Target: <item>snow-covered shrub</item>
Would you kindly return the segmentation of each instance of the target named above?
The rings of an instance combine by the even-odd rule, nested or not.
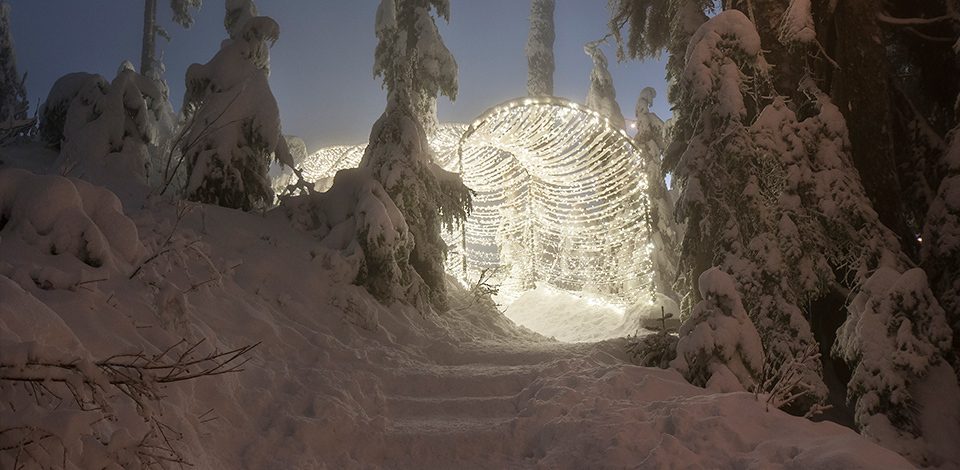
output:
[[[679,336],[674,332],[666,330],[662,330],[655,333],[636,338],[628,338],[628,342],[626,348],[626,352],[632,363],[646,367],[657,367],[667,369],[670,365],[670,363],[676,359]]]
[[[72,73],[58,79],[40,110],[40,137],[48,145],[60,147],[58,163],[62,174],[81,177],[96,184],[105,185],[115,191],[126,183],[145,184],[151,163],[147,146],[157,141],[156,123],[163,118],[163,99],[155,85],[150,79],[136,73],[129,62],[124,62],[112,83],[99,75],[83,73]]]
[[[855,403],[855,419],[865,434],[880,440],[895,434],[899,440],[909,440],[922,435],[912,388],[934,366],[938,365],[951,346],[951,331],[946,322],[944,314],[929,288],[925,272],[918,267],[902,273],[888,267],[881,267],[867,279],[849,306],[849,316],[839,331],[835,350],[854,370],[848,386],[848,400]]]
[[[273,43],[279,37],[279,25],[269,17],[253,17],[246,20],[236,35],[237,25],[226,24],[233,39],[225,41],[220,50],[207,64],[191,64],[186,75],[187,86],[181,118],[186,126],[181,146],[187,165],[188,180],[185,192],[188,199],[245,210],[261,207],[274,201],[268,173],[273,157],[292,167],[292,162],[280,125],[279,110],[268,83],[269,56],[267,43]],[[231,3],[227,2],[229,20]]]
[[[339,170],[330,189],[323,193],[283,197],[281,205],[295,226],[320,238],[319,247],[311,254],[338,280],[363,286],[381,302],[388,305],[396,301],[414,301],[420,297],[423,281],[408,261],[414,246],[414,239],[399,209],[384,189],[367,168]]]
[[[698,303],[690,316],[681,327],[676,348],[676,358],[669,365],[678,370],[691,383],[717,392],[728,392],[754,389],[758,384],[764,363],[764,356],[759,334],[744,309],[731,277],[716,267],[700,275],[699,286],[703,300]]]
[[[109,191],[80,180],[51,175],[37,175],[18,169],[0,169],[0,230],[4,238],[15,235],[28,245],[34,246],[43,253],[53,255],[68,254],[93,267],[105,266],[112,270],[135,263],[144,253],[135,224],[124,215],[119,199]]]

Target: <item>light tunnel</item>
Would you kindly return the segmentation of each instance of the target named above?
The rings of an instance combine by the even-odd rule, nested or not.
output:
[[[592,110],[569,100],[554,97],[514,99],[489,109],[470,124],[442,124],[430,141],[437,163],[449,171],[459,172],[467,186],[476,191],[473,211],[460,232],[443,234],[449,247],[447,271],[470,285],[486,270],[500,286],[501,294],[509,300],[540,284],[580,294],[589,294],[623,306],[649,296],[652,290],[652,271],[646,162],[629,136]],[[323,148],[301,164],[304,176],[325,190],[337,170],[358,166],[366,145]]]

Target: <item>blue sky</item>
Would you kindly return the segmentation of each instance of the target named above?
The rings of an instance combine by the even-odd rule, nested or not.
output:
[[[385,107],[385,93],[372,75],[373,53],[376,42],[372,25],[379,0],[261,0],[256,3],[261,15],[273,17],[280,25],[282,35],[271,51],[271,86],[280,107],[284,133],[302,136],[311,151],[323,146],[366,142],[371,127]],[[27,88],[31,104],[43,101],[54,81],[64,74],[81,71],[100,74],[111,80],[123,59],[139,65],[143,7],[142,0],[5,0],[12,6],[11,21],[20,72],[27,72]],[[526,95],[526,60],[523,53],[528,31],[529,0],[451,0],[451,23],[439,23],[441,34],[459,64],[460,93],[455,104],[441,97],[438,113],[441,121],[468,122],[499,102]],[[555,20],[557,35],[554,51],[556,58],[555,95],[583,102],[587,92],[592,61],[583,51],[583,44],[604,37],[608,18],[605,0],[557,0]],[[159,0],[158,20],[173,37],[171,44],[158,38],[158,54],[162,53],[174,109],[181,107],[185,70],[194,62],[205,63],[215,54],[226,34],[223,28],[223,0],[205,0],[202,10],[193,13],[196,22],[189,31],[169,21],[172,15],[166,0]],[[624,117],[632,119],[637,96],[644,87],[653,86],[658,92],[656,111],[665,120],[669,115],[662,64],[653,61],[616,64],[613,46],[605,48]]]

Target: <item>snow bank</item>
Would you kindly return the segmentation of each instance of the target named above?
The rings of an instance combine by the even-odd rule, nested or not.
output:
[[[19,169],[1,169],[0,174],[0,227],[6,238],[14,234],[24,243],[47,255],[69,254],[91,267],[107,266],[112,270],[135,263],[144,252],[135,224],[123,214],[119,199],[111,192],[83,181],[56,176],[36,175]]]
[[[864,468],[912,469],[905,460],[836,425],[805,421],[765,407],[750,394],[714,394],[688,384],[676,372],[636,367],[624,362],[619,342],[564,344],[526,333],[491,308],[489,301],[468,292],[453,291],[450,310],[442,315],[424,315],[409,307],[380,305],[364,289],[338,279],[341,269],[314,255],[318,239],[292,228],[284,215],[274,212],[258,215],[195,203],[191,208],[158,200],[129,215],[152,253],[168,239],[190,241],[195,248],[173,258],[158,257],[136,276],[116,276],[75,289],[22,289],[0,268],[0,374],[7,374],[30,358],[73,359],[96,381],[93,363],[118,354],[142,353],[170,360],[195,343],[197,356],[256,344],[239,372],[159,385],[160,401],[145,400],[142,408],[108,385],[96,397],[100,410],[83,411],[66,403],[37,402],[24,388],[0,377],[0,423],[26,423],[57,437],[29,449],[47,464],[78,468],[136,464],[139,441],[172,451],[200,469],[260,468]],[[11,218],[1,235],[0,266],[24,263],[53,267],[50,255],[41,251],[8,249],[18,237]],[[166,322],[163,298],[180,298],[178,321]],[[22,442],[15,433],[1,433],[0,448],[13,449]],[[3,177],[23,181],[47,178],[3,171]],[[49,215],[36,207],[16,220],[30,220]],[[0,465],[11,466],[15,453],[0,450]],[[162,423],[169,441],[157,440],[156,423]],[[3,205],[11,186],[3,181]],[[220,274],[208,283],[211,269]]]

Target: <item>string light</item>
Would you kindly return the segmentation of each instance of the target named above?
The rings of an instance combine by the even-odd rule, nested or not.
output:
[[[575,102],[559,98],[528,98],[509,101],[488,110],[469,125],[444,123],[429,140],[437,165],[460,174],[465,184],[476,192],[473,211],[460,232],[443,234],[449,247],[447,271],[462,280],[478,278],[481,269],[496,270],[495,282],[501,283],[501,295],[509,301],[538,284],[604,299],[622,306],[648,297],[652,288],[652,265],[645,161],[625,130],[611,127],[607,119]],[[330,182],[337,170],[358,166],[366,145],[324,148],[302,163],[304,177],[313,182]]]

